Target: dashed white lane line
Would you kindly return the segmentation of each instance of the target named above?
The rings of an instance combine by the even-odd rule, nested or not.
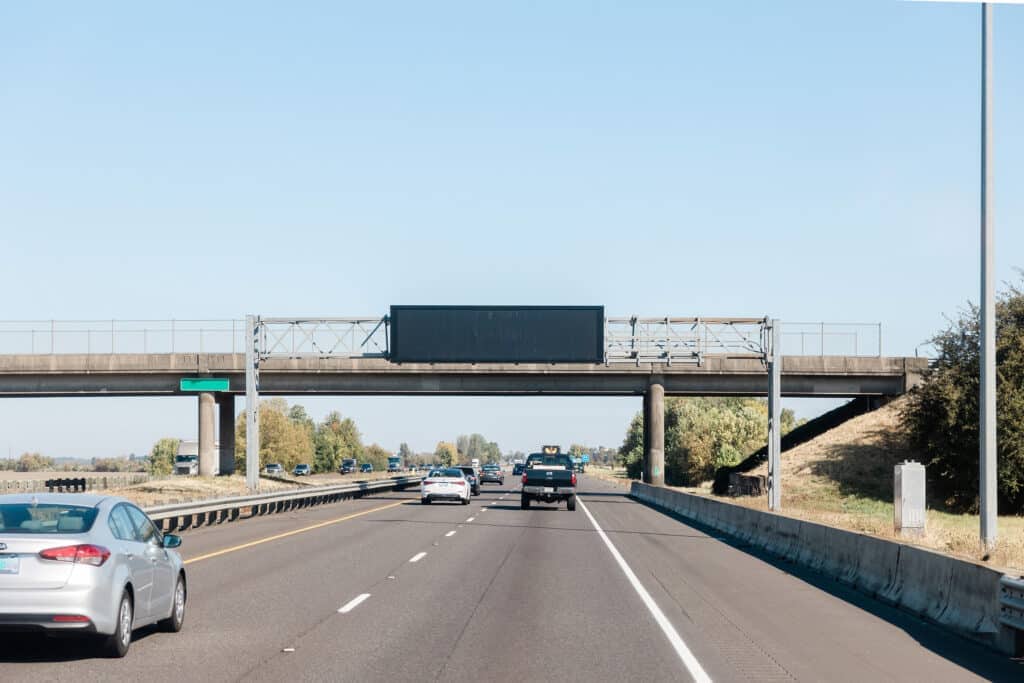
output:
[[[620,553],[607,536],[587,507],[577,496],[577,502],[585,513],[617,563],[667,638],[690,675],[698,683],[711,683],[711,679],[694,656],[673,626],[633,572]]]
[[[454,535],[455,535],[456,531],[455,530],[451,530],[445,534],[445,537],[450,537]]]
[[[408,561],[411,563],[415,563],[419,561],[424,557],[425,557],[427,553],[425,552],[420,552],[414,556]]]
[[[338,610],[339,613],[345,614],[351,611],[371,596],[369,593],[364,593],[354,598],[349,602]]]
[[[466,523],[470,523],[474,521],[475,519],[475,517],[471,517],[466,520]]]

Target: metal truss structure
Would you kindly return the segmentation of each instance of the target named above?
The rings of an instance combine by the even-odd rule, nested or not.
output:
[[[277,358],[387,358],[389,354],[389,318],[385,317],[310,318],[257,318],[259,355],[260,359]]]
[[[605,363],[660,363],[664,364],[683,363],[702,364],[706,357],[713,356],[756,358],[766,362],[770,351],[769,329],[771,325],[769,318],[643,318],[633,317],[607,317],[605,327]]]

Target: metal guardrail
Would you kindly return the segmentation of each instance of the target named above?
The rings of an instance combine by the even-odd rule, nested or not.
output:
[[[1002,624],[1019,631],[1024,632],[1024,578],[1015,578],[1005,575],[1000,580],[1000,620]]]
[[[161,526],[163,531],[174,531],[235,520],[241,516],[243,510],[249,509],[249,517],[280,512],[338,501],[342,499],[380,491],[398,490],[417,485],[422,481],[422,477],[398,477],[382,480],[357,482],[259,494],[171,504],[145,508],[147,515]]]

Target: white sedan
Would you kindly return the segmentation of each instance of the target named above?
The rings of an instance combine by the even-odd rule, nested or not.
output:
[[[454,468],[436,469],[431,471],[421,484],[421,504],[429,504],[435,500],[445,500],[458,501],[465,505],[470,504],[471,487],[462,470]]]

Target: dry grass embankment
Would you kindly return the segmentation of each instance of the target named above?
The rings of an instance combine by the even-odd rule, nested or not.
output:
[[[905,460],[920,460],[919,456],[910,450],[900,430],[900,411],[906,399],[898,399],[877,410],[854,418],[812,440],[783,453],[782,468],[783,513],[790,516],[886,538],[894,538],[893,471],[896,464]],[[929,507],[927,514],[927,535],[914,544],[1001,567],[1024,571],[1024,517],[1000,516],[999,521],[1000,544],[986,559],[979,546],[979,516],[949,513]],[[740,497],[730,501],[758,509],[767,509],[767,501],[763,498]],[[749,474],[768,474],[765,465]]]
[[[815,438],[782,454],[782,513],[788,516],[890,539],[897,539],[894,529],[893,480],[894,465],[905,460],[920,460],[903,438],[900,427],[900,411],[906,399],[897,399],[877,410],[858,416]],[[979,516],[946,512],[930,505],[927,511],[927,530],[924,538],[914,540],[912,544],[1017,572],[1024,572],[1024,516],[999,516],[999,542],[994,551],[986,555],[979,549]],[[767,500],[763,497],[721,497],[727,502],[767,511]],[[628,482],[624,470],[594,470],[593,475],[611,481]],[[712,497],[709,481],[698,487],[676,487],[682,492]],[[763,466],[746,474],[767,474],[767,465]]]
[[[206,477],[184,476],[174,476],[125,487],[103,491],[111,495],[122,496],[144,507],[180,502],[244,495],[248,492],[244,475],[236,474],[228,476]],[[298,485],[288,482],[281,482],[263,478],[260,482],[260,492],[271,492],[297,488]]]

